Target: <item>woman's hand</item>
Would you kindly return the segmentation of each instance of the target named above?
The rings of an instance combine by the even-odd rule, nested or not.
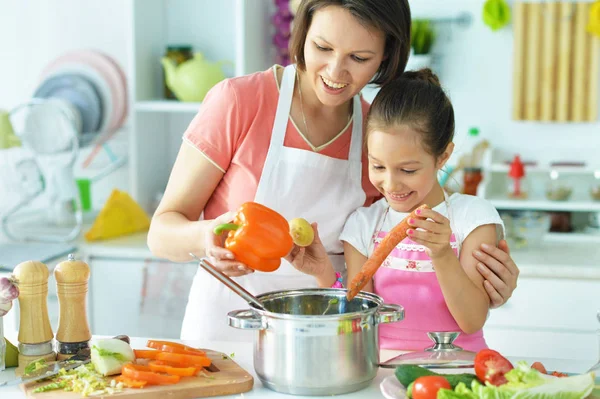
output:
[[[238,277],[255,272],[244,264],[236,260],[234,254],[223,246],[227,235],[227,231],[220,235],[214,235],[214,228],[222,224],[231,222],[235,216],[235,212],[228,212],[215,219],[206,226],[207,230],[205,234],[205,254],[216,269],[231,277]]]
[[[410,218],[407,223],[413,227],[420,229],[408,229],[407,233],[411,240],[426,247],[428,254],[432,260],[449,254],[453,254],[450,244],[450,238],[452,233],[449,220],[444,216],[437,212],[428,208],[422,209],[420,214],[425,220]]]
[[[510,256],[510,252],[507,244],[505,240],[501,240],[498,247],[482,244],[481,251],[474,251],[473,256],[480,261],[477,266],[478,271],[484,278],[484,286],[490,298],[490,307],[495,308],[499,307],[505,303],[512,295],[517,286],[517,281],[519,273],[518,267]]]
[[[312,276],[319,277],[329,270],[326,268],[330,266],[329,259],[326,250],[319,237],[317,223],[311,223],[314,233],[314,239],[310,246],[304,247],[300,247],[295,245],[285,259],[293,265],[298,270],[304,273]]]

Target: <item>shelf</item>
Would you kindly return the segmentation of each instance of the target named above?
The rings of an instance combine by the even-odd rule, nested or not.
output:
[[[528,210],[551,211],[580,212],[600,212],[600,201],[550,201],[542,199],[536,200],[517,200],[493,198],[486,198],[499,210]]]
[[[151,100],[149,101],[142,101],[135,103],[135,110],[141,112],[152,112],[175,113],[195,113],[199,110],[201,103],[199,102],[182,102],[174,100]]]
[[[544,237],[544,241],[548,243],[578,243],[600,243],[600,231],[575,231],[577,232],[563,233],[547,233]]]
[[[551,169],[556,169],[562,174],[567,174],[588,175],[593,176],[595,169],[588,167],[560,167],[542,166],[538,165],[534,166],[527,166],[526,164],[525,169],[526,174],[529,173],[543,173],[548,174]],[[493,163],[489,168],[489,172],[504,173],[508,173],[510,167],[508,164],[498,163]]]

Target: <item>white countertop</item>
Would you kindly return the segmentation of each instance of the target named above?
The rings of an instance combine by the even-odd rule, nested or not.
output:
[[[240,366],[252,374],[255,380],[253,389],[247,393],[234,395],[222,396],[224,398],[234,398],[238,399],[253,398],[285,398],[289,399],[296,398],[301,399],[320,398],[315,396],[300,396],[283,394],[272,391],[263,386],[256,374],[253,367],[253,347],[251,343],[238,343],[221,341],[209,342],[181,341],[191,346],[214,350],[227,354],[234,354],[233,359]],[[510,358],[511,361],[526,360],[530,364],[534,361],[540,361],[550,370],[578,373],[584,372],[592,365],[587,362],[561,359],[542,359]],[[382,380],[386,377],[393,374],[394,369],[385,369],[381,368],[371,384],[363,390],[334,397],[355,399],[362,398],[383,398],[379,386]],[[0,388],[0,395],[2,399],[26,397],[18,387]],[[131,338],[131,346],[136,349],[144,348],[147,341],[147,338]],[[0,381],[10,380],[14,378],[14,368],[0,372]],[[382,351],[380,360],[384,361],[393,357],[400,353],[395,351]],[[331,398],[331,396],[322,396],[321,398]],[[470,372],[467,368],[464,372]]]

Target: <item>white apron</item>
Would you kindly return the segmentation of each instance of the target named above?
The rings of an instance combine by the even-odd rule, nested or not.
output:
[[[276,210],[288,220],[300,216],[311,222],[317,222],[321,239],[337,271],[344,272],[343,247],[339,237],[347,217],[356,209],[364,204],[366,196],[362,188],[361,168],[362,140],[362,117],[360,97],[356,96],[353,101],[353,123],[349,160],[336,159],[310,151],[285,147],[284,140],[292,102],[295,79],[295,66],[289,65],[284,71],[270,145],[254,201]],[[187,340],[215,340],[252,341],[257,332],[240,330],[228,326],[227,313],[233,310],[250,308],[247,303],[199,266],[191,288],[180,338]],[[289,263],[283,259],[279,269],[272,273],[256,272],[234,279],[255,296],[271,291],[316,287],[315,278],[298,271]]]

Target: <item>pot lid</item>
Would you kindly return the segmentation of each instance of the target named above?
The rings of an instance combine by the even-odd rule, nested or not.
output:
[[[419,352],[411,352],[399,355],[379,365],[386,368],[394,368],[401,365],[416,365],[428,368],[473,368],[474,364],[475,352],[463,350],[462,348],[453,344],[453,342],[460,334],[460,332],[430,332],[426,334],[435,344]]]

